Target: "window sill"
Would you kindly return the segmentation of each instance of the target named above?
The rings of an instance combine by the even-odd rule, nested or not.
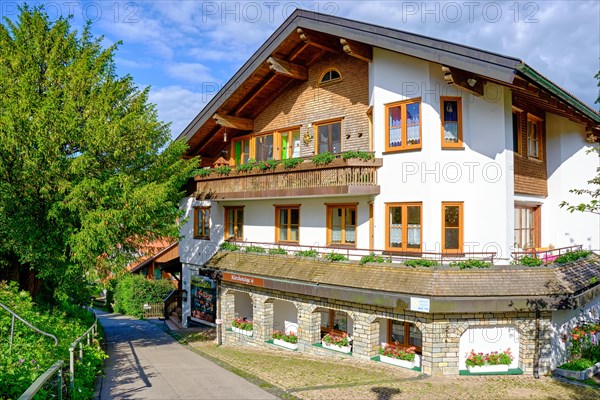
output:
[[[400,153],[416,151],[420,151],[422,150],[422,146],[414,146],[416,147],[411,147],[395,149],[387,149],[381,153],[384,155],[389,154]]]
[[[465,148],[463,144],[455,145],[451,145],[445,144],[447,145],[442,145],[442,150],[465,150]]]
[[[531,156],[528,156],[527,159],[531,161],[539,163],[543,163],[545,161],[542,159]]]
[[[210,237],[204,236],[195,236],[192,238],[199,240],[210,240]]]

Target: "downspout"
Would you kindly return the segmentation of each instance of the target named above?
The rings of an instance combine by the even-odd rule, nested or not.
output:
[[[540,329],[540,312],[538,307],[536,307],[535,312],[535,342],[534,357],[533,374],[535,379],[539,379],[540,375],[539,376],[540,353],[539,337]]]
[[[217,334],[217,345],[220,346],[222,345],[222,331],[223,323],[221,314],[221,306],[222,302],[221,295],[221,282],[220,275],[218,272],[215,280],[216,282],[216,293],[217,299],[216,303],[217,309],[217,321],[221,322],[218,323],[216,328]]]

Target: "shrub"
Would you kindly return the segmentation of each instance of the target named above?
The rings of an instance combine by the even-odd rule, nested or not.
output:
[[[258,246],[248,246],[244,248],[244,249],[246,253],[259,253],[263,254],[266,253],[266,249],[262,247]]]
[[[224,242],[220,244],[220,250],[227,251],[236,251],[240,249],[240,247],[232,243],[228,242]]]
[[[341,254],[333,252],[323,255],[323,258],[333,262],[347,261],[348,259],[347,257]]]
[[[562,264],[575,261],[586,257],[590,255],[591,253],[590,251],[586,251],[581,250],[577,251],[569,252],[557,257],[555,260],[555,263]]]
[[[533,256],[525,256],[521,258],[520,258],[517,263],[518,264],[530,267],[540,266],[544,263],[543,260]]]
[[[115,312],[133,316],[139,318],[143,318],[144,314],[144,304],[151,303],[162,302],[170,292],[176,289],[169,280],[150,280],[143,276],[138,274],[126,274],[118,279],[114,296],[114,308]]]
[[[345,160],[350,159],[360,159],[364,161],[366,161],[370,160],[374,158],[374,154],[362,151],[347,151],[343,153],[342,153],[341,157]]]
[[[361,265],[363,265],[367,263],[380,263],[389,262],[389,260],[385,260],[382,256],[380,256],[373,254],[372,254],[361,257],[359,263]]]
[[[414,361],[416,348],[412,347],[407,348],[392,346],[385,346],[385,348],[379,348],[379,354],[385,356],[397,359],[408,361]]]
[[[567,370],[576,371],[582,371],[595,365],[595,363],[590,360],[583,358],[579,358],[581,359],[576,359],[563,364],[558,367],[558,368]]]
[[[301,250],[295,253],[296,256],[305,257],[318,257],[318,251],[313,249],[309,250]]]
[[[489,268],[491,264],[488,262],[481,260],[468,259],[468,260],[450,262],[452,263],[448,264],[452,267],[459,267],[460,269],[481,268]]]
[[[285,159],[281,161],[281,163],[285,169],[288,169],[295,168],[295,167],[303,162],[303,159],[299,158],[288,158],[290,159]]]
[[[421,259],[414,259],[410,260],[405,260],[403,263],[404,265],[412,267],[430,267],[438,265],[438,264],[435,260]]]
[[[278,248],[272,248],[268,250],[268,254],[275,255],[286,255],[287,253],[288,252],[284,249],[280,247],[276,247]]]
[[[310,161],[315,164],[318,165],[325,165],[330,163],[335,159],[335,155],[329,152],[325,152],[316,155],[312,157]]]

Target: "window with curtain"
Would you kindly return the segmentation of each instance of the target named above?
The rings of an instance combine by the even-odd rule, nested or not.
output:
[[[460,97],[441,97],[440,102],[441,108],[440,113],[442,117],[442,147],[462,147],[462,123],[461,119],[462,113],[462,105]]]
[[[410,149],[412,148],[417,149],[421,147],[421,103],[420,99],[413,99],[387,105],[386,108],[386,151],[392,151]]]
[[[317,128],[317,138],[318,136],[316,153],[319,154],[327,152],[331,153],[336,154],[341,152],[341,121],[336,122],[318,125]]]
[[[274,134],[268,134],[266,135],[257,136],[254,138],[255,142],[255,157],[254,157],[256,161],[263,161],[272,160],[274,157]]]
[[[243,240],[244,207],[225,207],[225,239]]]
[[[526,206],[515,206],[514,215],[514,238],[515,246],[520,249],[526,249],[535,248],[540,246],[539,239],[539,220],[538,215],[540,208],[539,206],[530,207]]]
[[[342,205],[338,206],[327,206],[328,244],[352,245],[356,246],[356,235],[357,209],[355,205]]]
[[[527,127],[527,138],[528,156],[532,158],[541,159],[541,126],[542,124],[540,120],[528,114]]]
[[[443,203],[442,208],[443,214],[442,219],[442,250],[462,251],[463,245],[463,203]]]
[[[421,236],[422,216],[421,203],[388,203],[386,206],[386,248],[390,250],[409,251],[417,251],[421,249]]]

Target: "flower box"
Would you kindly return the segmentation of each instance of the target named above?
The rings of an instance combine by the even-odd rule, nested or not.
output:
[[[403,360],[397,358],[380,355],[380,361],[386,363],[397,366],[410,369],[414,368],[415,364],[415,360],[411,361]]]
[[[340,352],[343,353],[347,353],[345,354],[351,353],[351,347],[350,345],[344,346],[339,346],[332,344],[328,344],[323,341],[321,342],[323,347],[324,348]]]
[[[252,336],[253,334],[253,330],[245,330],[232,326],[232,331],[243,335],[246,336]]]
[[[273,339],[273,344],[292,350],[297,350],[298,348],[298,344],[296,343],[290,343],[280,339]]]
[[[509,369],[509,365],[504,364],[500,364],[499,365],[495,365],[473,366],[467,366],[468,371],[471,373],[490,373],[507,372]]]

